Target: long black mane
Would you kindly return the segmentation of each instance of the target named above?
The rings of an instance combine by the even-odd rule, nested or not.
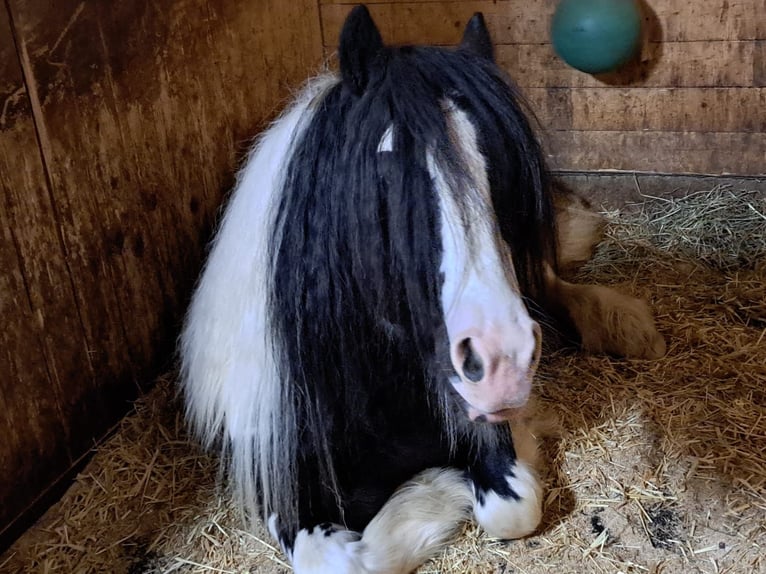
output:
[[[553,223],[542,154],[515,91],[492,62],[469,51],[422,47],[382,48],[373,59],[362,85],[344,80],[331,87],[314,106],[313,117],[293,148],[276,214],[271,275],[271,323],[278,342],[280,378],[288,387],[299,424],[298,453],[305,466],[326,477],[327,493],[344,486],[350,465],[359,463],[371,448],[383,450],[400,436],[439,433],[439,405],[448,391],[443,378],[453,372],[446,355],[446,339],[441,301],[441,247],[439,203],[427,164],[427,154],[433,154],[452,182],[462,181],[467,175],[449,135],[443,105],[448,99],[465,112],[477,130],[478,143],[487,163],[492,200],[502,236],[511,248],[515,271],[524,295],[540,294],[542,261],[553,255]],[[465,226],[470,227],[472,214],[465,198],[455,196]],[[379,148],[389,126],[392,139],[391,150]],[[288,518],[295,509],[273,509]],[[402,477],[390,476],[394,488]],[[435,458],[448,451],[436,448]]]

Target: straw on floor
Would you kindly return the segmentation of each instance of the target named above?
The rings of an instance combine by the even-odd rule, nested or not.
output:
[[[493,573],[739,573],[766,572],[766,287],[766,198],[755,192],[722,187],[671,200],[652,198],[637,206],[607,213],[607,236],[593,260],[581,271],[578,281],[604,283],[649,300],[668,343],[668,356],[656,361],[623,360],[561,348],[548,356],[538,378],[536,407],[530,421],[542,444],[542,472],[547,488],[543,525],[532,538],[509,542],[490,539],[471,524],[442,556],[419,569],[420,574]],[[246,532],[218,479],[216,461],[187,441],[172,378],[164,377],[98,452],[63,499],[0,559],[1,572],[214,573],[287,572],[289,567],[264,531]]]

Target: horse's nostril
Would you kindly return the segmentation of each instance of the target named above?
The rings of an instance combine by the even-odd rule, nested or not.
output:
[[[466,338],[460,343],[460,347],[463,353],[464,358],[462,366],[463,374],[467,379],[473,382],[477,382],[481,381],[484,375],[484,369],[482,361],[480,357],[473,348],[470,338]]]

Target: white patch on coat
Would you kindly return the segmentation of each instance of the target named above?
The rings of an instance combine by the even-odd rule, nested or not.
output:
[[[377,150],[378,153],[385,152],[389,152],[393,151],[393,126],[389,125],[382,137],[379,143]]]
[[[296,574],[365,574],[369,572],[363,565],[360,555],[364,547],[359,533],[347,530],[338,525],[332,525],[329,529],[324,527],[316,526],[310,530],[302,529],[297,533],[291,558],[293,568]]]
[[[517,460],[514,464],[505,478],[510,488],[519,496],[519,500],[509,497],[503,497],[492,490],[487,491],[484,495],[483,503],[475,502],[474,507],[474,513],[476,521],[491,536],[502,539],[518,539],[529,535],[535,531],[539,524],[542,516],[542,488],[539,480],[534,470],[525,462]]]

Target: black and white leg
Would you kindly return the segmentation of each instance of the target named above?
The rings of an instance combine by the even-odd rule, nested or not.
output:
[[[293,535],[281,530],[278,517],[273,513],[268,520],[268,527],[271,534],[280,544],[283,551],[291,563],[296,574],[317,574],[331,572],[341,574],[362,574],[366,572],[360,558],[360,553],[362,546],[360,533],[348,530],[341,526],[327,522],[300,529]]]
[[[273,514],[268,521],[269,530],[274,538],[278,540],[297,574],[329,573],[338,574],[404,574],[410,572],[434,555],[455,536],[461,526],[470,516],[473,499],[470,484],[463,471],[455,469],[434,468],[422,472],[399,488],[374,517],[361,534],[335,524],[325,523],[301,529],[293,536],[280,529],[278,518]]]
[[[491,536],[503,539],[517,539],[531,534],[539,525],[542,514],[542,487],[534,467],[533,460],[518,458],[509,433],[503,432],[501,439],[492,447],[484,448],[468,470],[473,484],[474,502],[474,515],[477,522]]]

